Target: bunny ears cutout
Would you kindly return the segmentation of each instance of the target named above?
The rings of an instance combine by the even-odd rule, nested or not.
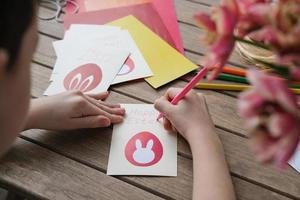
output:
[[[151,150],[154,144],[153,140],[151,139],[147,142],[146,149]],[[142,148],[142,143],[140,139],[137,139],[135,143],[136,144],[136,148],[138,149],[142,149],[143,147]]]

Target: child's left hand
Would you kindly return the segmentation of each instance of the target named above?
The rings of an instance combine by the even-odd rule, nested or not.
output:
[[[108,92],[91,95],[86,95],[78,91],[69,91],[58,95],[41,98],[32,100],[28,115],[27,122],[25,129],[30,129],[34,128],[52,130],[65,130],[85,128],[91,128],[106,127],[112,124],[122,122],[126,111],[117,104],[110,104],[102,101],[108,96]]]

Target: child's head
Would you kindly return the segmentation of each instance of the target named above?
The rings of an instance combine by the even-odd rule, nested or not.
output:
[[[32,57],[37,41],[37,32],[35,16],[36,14],[36,0],[1,0],[0,5],[0,154],[3,153],[14,140],[17,135],[24,125],[29,105],[30,95],[30,65]]]

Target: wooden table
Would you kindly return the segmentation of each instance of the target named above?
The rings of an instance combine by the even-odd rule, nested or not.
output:
[[[112,128],[93,130],[82,130],[70,132],[52,132],[41,130],[32,130],[22,133],[11,150],[2,160],[0,166],[0,185],[10,190],[32,198],[61,199],[150,199],[191,199],[192,189],[192,159],[188,144],[180,137],[178,143],[178,176],[173,178],[153,177],[117,176],[118,177],[107,176],[106,173]],[[236,111],[237,94],[230,92],[222,92],[198,90],[206,95],[210,111],[225,149],[226,157],[231,173],[238,199],[249,200],[264,199],[300,199],[300,177],[298,173],[290,168],[285,171],[280,172],[270,167],[261,166],[254,161],[247,147],[246,131]],[[48,85],[48,81],[56,58],[51,42],[63,38],[63,26],[53,21],[39,21],[40,42],[32,63],[32,97],[40,97]],[[179,23],[183,39],[187,57],[196,63],[208,48],[199,43],[199,35],[202,31],[193,24],[192,16],[195,12],[208,10],[211,4],[216,4],[218,0],[175,0]],[[186,80],[180,79],[156,91],[143,81],[126,83],[111,87],[111,94],[107,101],[119,103],[152,103],[170,87],[182,87],[186,84]],[[230,60],[231,64],[237,66],[243,65],[235,53]],[[54,12],[50,9],[41,8],[41,13]]]

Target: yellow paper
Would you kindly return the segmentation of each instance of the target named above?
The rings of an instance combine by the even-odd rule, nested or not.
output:
[[[109,23],[111,25],[117,26],[122,28],[128,30],[135,41],[140,50],[152,71],[154,76],[145,79],[149,84],[155,88],[157,88],[182,76],[198,68],[197,66],[186,58],[176,50],[154,33],[147,27],[137,19],[133,16],[128,16]]]

